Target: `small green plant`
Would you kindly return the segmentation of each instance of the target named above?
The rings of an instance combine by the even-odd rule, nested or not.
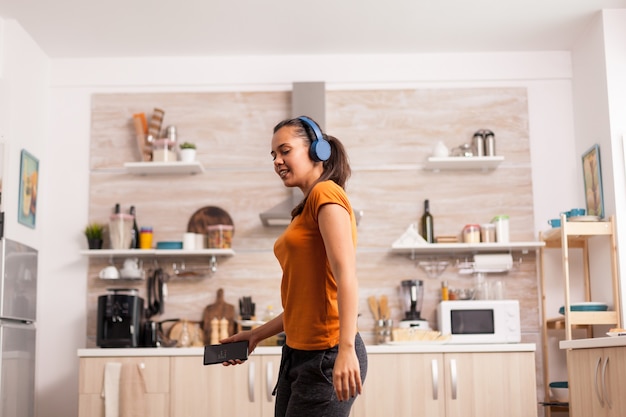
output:
[[[196,145],[194,143],[188,142],[184,142],[179,145],[180,147],[180,149],[196,149]]]
[[[97,239],[103,239],[104,231],[104,225],[99,223],[92,223],[85,227],[84,233],[88,240]]]

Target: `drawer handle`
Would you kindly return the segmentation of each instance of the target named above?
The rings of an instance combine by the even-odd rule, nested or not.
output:
[[[273,380],[273,365],[272,361],[267,363],[266,372],[266,397],[268,402],[272,402]]]
[[[598,381],[598,377],[600,366],[601,361],[601,357],[598,357],[595,368],[595,383],[594,385],[596,396],[601,406],[604,407],[604,400],[600,392],[600,389]]]
[[[433,400],[438,400],[438,364],[436,359],[433,359],[431,363],[432,382],[433,394]]]
[[[249,364],[248,381],[248,393],[250,403],[255,401],[254,394],[254,385],[255,369],[254,362],[250,362]]]
[[[456,359],[451,359],[450,362],[451,387],[452,392],[451,393],[452,397],[452,401],[457,399],[457,372]]]
[[[606,372],[609,360],[608,356],[603,364],[602,371],[602,389],[607,406],[610,409],[612,409],[612,404],[609,397],[609,393],[607,389],[606,382]]]

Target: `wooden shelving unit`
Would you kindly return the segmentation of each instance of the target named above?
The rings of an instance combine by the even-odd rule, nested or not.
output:
[[[549,402],[550,394],[548,331],[553,330],[565,331],[564,337],[567,341],[572,339],[572,330],[577,329],[586,330],[586,337],[593,337],[593,325],[612,325],[621,328],[621,317],[620,313],[616,243],[614,218],[610,217],[607,221],[568,221],[565,215],[561,215],[561,226],[539,234],[539,240],[546,244],[541,249],[539,254],[542,301],[542,338],[545,398],[545,402]],[[571,311],[571,299],[570,254],[572,249],[582,249],[584,296],[584,301],[592,302],[589,256],[589,240],[595,237],[606,237],[610,241],[611,273],[612,292],[614,311]],[[547,317],[546,306],[544,256],[547,249],[560,249],[563,274],[564,300],[564,314],[560,317]],[[546,417],[550,417],[553,411],[563,411],[564,406],[552,405],[546,407]]]

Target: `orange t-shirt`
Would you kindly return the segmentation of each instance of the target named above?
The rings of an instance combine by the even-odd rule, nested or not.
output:
[[[326,204],[337,204],[345,208],[350,214],[352,225],[352,236],[355,247],[357,239],[356,222],[351,205],[344,190],[331,180],[317,183],[311,191],[301,214],[296,216],[274,245],[274,252],[283,270],[281,293],[284,312],[283,319],[287,345],[294,349],[307,350],[321,350],[331,348],[339,343],[339,320],[337,296],[337,283],[332,274],[319,228],[318,219],[319,209]]]

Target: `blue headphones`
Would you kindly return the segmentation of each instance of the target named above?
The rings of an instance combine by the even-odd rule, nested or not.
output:
[[[322,162],[328,160],[331,154],[331,147],[329,143],[325,138],[319,126],[311,119],[305,116],[301,116],[297,118],[311,128],[314,133],[315,137],[311,144],[309,153],[312,160],[316,162]]]

